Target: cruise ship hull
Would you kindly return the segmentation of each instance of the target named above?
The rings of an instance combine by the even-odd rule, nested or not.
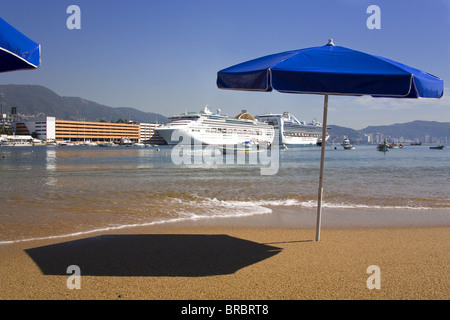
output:
[[[168,145],[176,145],[181,143],[186,144],[216,145],[235,145],[249,141],[256,143],[266,144],[267,143],[273,143],[273,135],[270,137],[262,137],[249,134],[222,134],[220,135],[203,132],[193,132],[188,129],[174,128],[159,128],[154,130],[166,141]]]
[[[238,119],[207,112],[199,113],[186,114],[170,118],[171,121],[166,125],[154,129],[169,145],[186,144],[217,145],[236,145],[247,142],[255,144],[272,144],[275,137],[274,128],[266,123],[262,123],[254,119]]]
[[[281,138],[281,144],[292,146],[300,146],[317,145],[318,141],[320,137],[295,137],[287,136],[283,135]]]

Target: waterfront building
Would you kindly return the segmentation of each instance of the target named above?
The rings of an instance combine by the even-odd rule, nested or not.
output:
[[[155,128],[156,128],[162,125],[159,124],[145,123],[140,123],[140,142],[144,143],[162,145],[168,144],[167,143],[159,134],[155,132]]]
[[[32,136],[37,139],[45,141],[53,141],[56,139],[55,132],[55,121],[56,121],[55,117],[48,117],[32,121],[17,122],[13,122],[12,125],[15,135],[19,135]]]
[[[53,117],[47,117],[42,119],[21,121],[12,123],[16,135],[30,135],[38,139],[45,141],[70,141],[75,143],[87,141],[98,142],[109,142],[111,141],[119,143],[124,138],[132,142],[138,142],[151,141],[155,134],[154,129],[157,125],[155,124],[118,123],[98,122],[77,121],[67,120],[58,120]]]
[[[98,122],[72,121],[66,120],[55,120],[55,130],[56,140],[61,141],[82,142],[88,140],[95,142],[107,142],[111,141],[120,142],[123,137],[133,142],[138,142],[140,139],[140,128],[139,124],[118,123]]]

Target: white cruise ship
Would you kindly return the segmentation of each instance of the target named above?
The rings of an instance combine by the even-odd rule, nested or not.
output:
[[[311,123],[307,123],[300,121],[288,112],[284,112],[283,114],[274,114],[268,113],[257,116],[256,117],[259,121],[269,123],[267,124],[272,125],[279,134],[280,144],[283,145],[291,145],[300,146],[321,144],[322,134],[322,125],[318,122],[312,121]],[[327,133],[326,140],[330,137]]]
[[[237,145],[249,142],[253,144],[272,144],[274,139],[275,133],[273,126],[257,120],[244,110],[234,118],[220,114],[220,110],[216,113],[212,113],[206,105],[203,110],[199,112],[191,112],[171,117],[168,124],[154,129],[160,136],[164,138],[169,145],[179,144],[184,137],[190,137],[193,143],[205,145]]]

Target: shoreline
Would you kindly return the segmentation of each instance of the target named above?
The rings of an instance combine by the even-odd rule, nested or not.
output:
[[[320,243],[314,241],[315,229],[310,226],[316,210],[309,210],[300,218],[292,211],[242,218],[201,220],[113,230],[61,239],[52,239],[0,245],[0,277],[2,285],[0,299],[7,300],[40,299],[73,300],[122,299],[141,300],[324,300],[347,299],[367,300],[378,299],[409,300],[450,299],[448,266],[450,247],[449,243],[450,227],[444,215],[424,226],[419,223],[426,214],[420,210],[403,214],[401,221],[389,218],[386,212],[367,221],[370,212],[352,211],[340,209],[331,221],[334,214],[325,213]],[[78,265],[81,271],[81,290],[69,290],[67,284],[70,275],[66,271],[68,265]],[[381,289],[368,290],[367,285],[368,276],[367,268],[372,265],[379,266],[381,274]],[[340,222],[344,216],[354,218],[352,224]],[[401,224],[407,216],[414,221]]]
[[[259,213],[244,215],[218,217],[220,216],[192,218],[183,218],[161,221],[153,221],[147,223],[97,227],[87,230],[68,233],[60,232],[53,235],[40,235],[22,239],[8,240],[0,240],[0,247],[6,245],[39,241],[61,241],[75,237],[82,237],[100,233],[108,233],[137,228],[156,227],[196,227],[200,226],[215,227],[239,227],[244,226],[249,227],[312,228],[316,228],[316,208],[308,208],[296,206],[279,206],[269,205],[264,207],[272,211],[268,213]],[[405,227],[429,227],[450,226],[450,218],[447,209],[431,208],[422,209],[408,208],[324,208],[322,219],[322,228],[374,228]]]

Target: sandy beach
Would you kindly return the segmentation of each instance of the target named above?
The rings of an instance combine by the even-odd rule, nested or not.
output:
[[[298,227],[302,220],[292,213],[248,217],[244,219],[217,219],[116,230],[73,237],[22,242],[2,245],[0,249],[0,276],[1,282],[0,299],[93,299],[198,300],[242,300],[389,299],[399,300],[428,299],[446,300],[450,298],[449,259],[450,245],[449,241],[450,227],[439,222],[426,226],[411,225],[401,226],[380,216],[376,220],[385,222],[362,227],[357,224],[343,227],[332,219],[333,214],[326,215],[320,242],[314,242],[315,230],[310,226]],[[374,284],[376,272],[367,273],[369,266],[378,266],[379,288],[368,289],[368,283]],[[80,267],[80,278],[75,278],[66,270],[71,264]],[[417,216],[416,221],[421,221],[420,217],[430,213],[417,210],[408,214]],[[69,289],[68,284],[77,284],[76,279],[81,289]],[[314,214],[311,210],[305,216],[309,222]],[[352,211],[352,216],[358,216],[358,211]],[[440,218],[446,218],[444,210]]]

